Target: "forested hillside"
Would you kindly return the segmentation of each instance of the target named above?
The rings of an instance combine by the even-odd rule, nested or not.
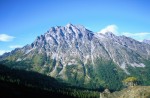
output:
[[[22,97],[20,98],[35,97],[40,97],[49,98],[47,97],[54,98],[59,97],[59,98],[63,97],[68,98],[98,98],[99,96],[99,92],[90,90],[87,90],[83,88],[79,88],[71,86],[70,86],[67,84],[61,83],[56,80],[55,79],[48,76],[43,75],[35,72],[21,70],[11,69],[5,66],[1,65],[0,66],[0,97],[3,98]]]

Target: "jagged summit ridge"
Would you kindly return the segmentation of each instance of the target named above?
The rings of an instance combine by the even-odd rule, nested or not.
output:
[[[80,58],[81,61],[85,63],[89,60],[91,60],[94,65],[94,60],[97,58],[102,58],[108,60],[113,60],[117,65],[123,67],[121,68],[125,68],[127,64],[128,65],[142,67],[145,65],[141,63],[141,58],[145,58],[149,59],[150,55],[149,50],[150,50],[150,46],[146,45],[131,38],[124,36],[117,36],[110,32],[108,32],[104,34],[94,33],[83,26],[79,25],[74,25],[70,23],[65,26],[59,26],[53,27],[43,35],[37,37],[35,41],[29,46],[28,45],[21,49],[26,55],[32,53],[36,48],[38,51],[38,53],[44,53],[48,56],[52,57],[52,58],[57,60],[61,60],[64,65],[66,65],[75,58],[71,59],[69,59],[73,57]],[[27,57],[25,57],[20,58],[23,59]]]

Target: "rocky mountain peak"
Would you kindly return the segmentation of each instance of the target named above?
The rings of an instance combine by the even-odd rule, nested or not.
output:
[[[32,43],[30,47],[28,45],[29,48],[24,49],[24,51],[29,51],[24,53],[29,53],[35,49],[37,49],[39,53],[45,53],[53,58],[57,59],[58,60],[62,60],[66,66],[68,63],[67,57],[74,57],[79,58],[82,62],[86,64],[89,59],[95,65],[94,60],[98,59],[96,58],[101,58],[109,60],[113,60],[118,66],[122,66],[123,69],[127,68],[124,66],[128,65],[135,66],[139,66],[143,67],[145,65],[141,63],[140,57],[141,58],[145,58],[149,59],[150,57],[150,51],[149,53],[150,46],[146,46],[146,45],[131,38],[124,36],[117,36],[111,32],[107,32],[104,34],[97,34],[85,28],[84,26],[80,25],[74,25],[70,23],[65,26],[61,26],[51,27],[44,35],[38,36],[34,42]],[[136,55],[137,56],[139,57],[137,59]]]
[[[64,27],[74,27],[74,25],[70,23],[69,23]]]
[[[115,36],[117,35],[113,34],[113,32],[108,32],[104,33],[105,36],[109,38],[114,39],[117,37]]]

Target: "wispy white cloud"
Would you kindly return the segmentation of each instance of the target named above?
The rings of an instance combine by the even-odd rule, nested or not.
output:
[[[1,55],[7,52],[10,52],[10,50],[0,50],[0,55]]]
[[[15,37],[7,35],[8,34],[0,34],[0,41],[9,42],[7,41],[12,41]]]
[[[13,49],[17,48],[21,48],[23,46],[21,45],[13,45],[9,46],[9,48]]]
[[[118,34],[118,27],[117,26],[113,24],[114,25],[109,25],[104,28],[98,32],[104,34],[107,32],[111,32],[115,34]]]
[[[150,33],[149,32],[145,32],[135,33],[124,32],[121,34],[135,39],[139,41],[143,41],[145,39],[150,39]]]
[[[116,35],[125,35],[125,36],[133,38],[139,41],[143,41],[145,39],[149,39],[150,41],[150,32],[137,32],[139,33],[133,32],[118,32],[118,26],[113,24],[114,25],[109,25],[104,28],[100,30],[101,31],[97,33],[100,33],[105,34],[107,32],[111,32],[115,34]]]
[[[150,35],[150,33],[147,32],[135,33],[124,32],[123,34],[127,36],[145,36]]]

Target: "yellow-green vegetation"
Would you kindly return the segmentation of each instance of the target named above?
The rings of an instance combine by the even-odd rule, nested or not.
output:
[[[15,50],[15,55],[8,56],[6,59],[11,61],[15,61],[19,58],[17,57],[20,57],[24,54],[20,51],[18,51],[16,52]]]
[[[134,77],[129,77],[125,79],[124,78],[123,83],[127,86],[133,86],[137,85],[138,79]]]
[[[33,63],[36,65],[40,65],[40,66],[44,64],[44,58],[45,60],[44,55],[40,54],[38,54],[34,56],[33,59]]]
[[[125,79],[124,78],[123,82],[137,82],[139,80],[137,78],[133,77],[129,77]]]

